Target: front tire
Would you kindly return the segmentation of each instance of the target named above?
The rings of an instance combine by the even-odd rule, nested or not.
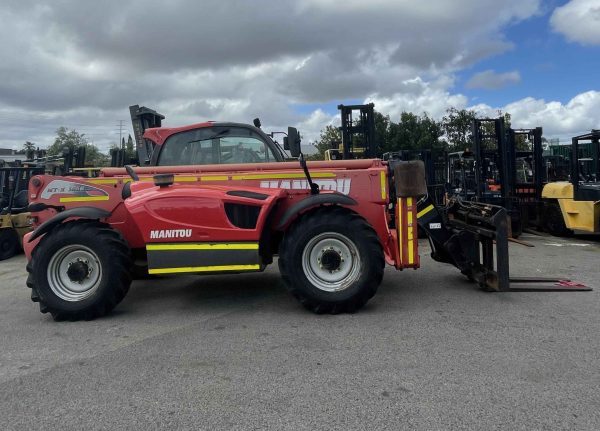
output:
[[[55,320],[90,320],[107,314],[125,297],[131,282],[130,270],[131,262],[129,248],[119,233],[108,226],[98,222],[82,221],[75,221],[60,225],[44,236],[33,251],[31,260],[27,267],[29,274],[27,285],[32,289],[31,298],[34,302],[39,302],[41,313],[51,313]]]
[[[550,202],[545,205],[545,224],[545,230],[549,233],[555,236],[562,237],[570,236],[573,232],[566,226],[560,205],[556,202]]]
[[[376,292],[383,276],[385,262],[382,247],[376,234],[364,219],[343,208],[337,207],[329,207],[317,210],[301,217],[286,233],[280,247],[279,268],[287,289],[308,309],[316,313],[331,313],[354,312],[363,307]]]

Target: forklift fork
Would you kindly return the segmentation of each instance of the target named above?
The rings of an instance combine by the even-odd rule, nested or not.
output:
[[[419,226],[427,233],[432,250],[432,258],[437,261],[452,264],[471,280],[477,282],[482,289],[489,291],[503,292],[518,291],[591,291],[591,287],[562,278],[510,277],[508,243],[508,219],[506,210],[498,206],[473,202],[466,202],[454,197],[444,208],[437,208],[429,196],[419,200],[417,217]]]

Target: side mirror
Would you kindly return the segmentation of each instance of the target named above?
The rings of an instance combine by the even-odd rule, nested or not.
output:
[[[299,157],[301,150],[300,143],[301,145],[301,139],[299,134],[296,128],[292,127],[288,127],[287,145],[292,157]],[[285,140],[284,142],[284,149],[285,147]]]
[[[284,137],[283,140],[283,142],[284,150],[289,151],[290,148],[289,147],[288,137]]]

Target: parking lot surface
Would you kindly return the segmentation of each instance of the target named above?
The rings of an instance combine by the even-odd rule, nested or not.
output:
[[[600,430],[600,241],[584,237],[564,239],[526,235],[522,238],[536,247],[511,244],[511,266],[514,275],[563,276],[597,287],[594,292],[540,293],[484,293],[465,280],[455,268],[431,261],[426,242],[421,242],[422,269],[397,272],[388,268],[379,292],[364,309],[354,315],[318,316],[304,310],[283,288],[275,265],[262,274],[171,278],[135,281],[127,297],[110,316],[89,322],[57,322],[39,312],[25,285],[25,259],[22,255],[0,263],[0,428],[5,429],[269,429],[424,429],[543,429]]]

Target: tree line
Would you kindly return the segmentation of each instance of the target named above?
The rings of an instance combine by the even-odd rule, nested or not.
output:
[[[419,115],[409,112],[402,112],[397,122],[392,120],[390,116],[375,112],[375,141],[378,146],[378,154],[401,150],[424,149],[450,151],[460,151],[472,147],[472,122],[478,117],[476,111],[451,107],[446,111],[446,115],[439,121],[435,120],[426,113]],[[321,130],[319,139],[315,144],[319,153],[313,158],[322,159],[326,150],[338,147],[342,140],[341,131],[333,125],[329,125]],[[497,111],[497,117],[504,117],[506,127],[510,127],[510,114]]]
[[[90,166],[99,167],[108,166],[110,163],[110,156],[101,152],[99,148],[94,144],[90,143],[86,135],[75,130],[64,127],[59,127],[56,131],[56,136],[54,142],[46,149],[42,149],[46,157],[61,156],[66,148],[73,151],[80,147],[86,147],[86,165]],[[27,158],[33,159],[40,150],[33,142],[26,141],[20,153],[27,155]],[[133,141],[130,134],[127,141],[123,138],[121,145],[126,151],[125,159],[128,160],[135,157],[135,151]],[[118,145],[113,145],[113,149],[118,149]]]

